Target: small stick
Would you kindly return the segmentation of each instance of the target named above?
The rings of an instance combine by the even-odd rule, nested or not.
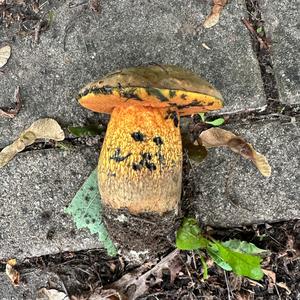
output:
[[[263,41],[263,40],[257,33],[253,27],[253,25],[247,20],[243,18],[241,19],[243,23],[246,27],[255,37],[259,43],[260,44],[260,48],[263,49],[269,49],[269,45]]]

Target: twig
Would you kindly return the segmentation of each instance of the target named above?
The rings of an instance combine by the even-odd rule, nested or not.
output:
[[[39,43],[39,39],[41,30],[42,20],[39,20],[36,25],[35,27],[34,34],[34,41],[37,45]]]
[[[11,109],[10,109],[7,111],[4,110],[0,108],[0,116],[2,117],[9,118],[13,118],[17,115],[20,110],[21,106],[20,92],[20,88],[18,85],[17,87],[14,94],[14,99],[15,97],[16,103],[15,108]]]
[[[257,40],[259,42],[261,50],[262,49],[269,49],[269,45],[258,35],[256,31],[253,27],[253,26],[249,21],[244,18],[241,19],[243,23],[246,27],[254,36]]]
[[[227,288],[228,294],[228,300],[231,300],[231,292],[228,282],[226,272],[227,271],[223,270],[224,271],[224,275]]]

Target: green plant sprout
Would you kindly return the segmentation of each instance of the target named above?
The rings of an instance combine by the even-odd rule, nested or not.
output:
[[[199,250],[207,251],[206,252],[218,266],[227,271],[233,271],[235,274],[245,276],[255,280],[260,280],[263,278],[264,274],[261,268],[261,262],[262,258],[258,255],[266,251],[257,247],[253,244],[235,239],[222,242],[216,240],[210,237],[204,237],[199,226],[197,221],[193,218],[185,218],[176,235],[176,247],[181,250],[195,250],[199,251],[200,258],[203,268],[203,278],[207,280],[208,276],[207,266],[205,261]]]
[[[216,127],[219,126],[221,126],[225,122],[224,118],[221,117],[216,119],[212,121],[206,121],[206,118],[205,113],[199,113],[199,115],[201,119],[201,121],[207,124],[209,124]]]

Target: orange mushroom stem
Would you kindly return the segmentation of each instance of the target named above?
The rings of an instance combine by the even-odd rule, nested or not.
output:
[[[190,115],[199,112],[203,112],[222,108],[222,97],[218,91],[206,81],[191,72],[175,66],[148,66],[121,70],[87,86],[81,91],[78,98],[81,105],[97,112],[112,113],[99,159],[98,172],[98,178],[101,197],[105,205],[115,209],[127,209],[132,214],[138,214],[147,212],[161,214],[172,211],[177,212],[181,194],[182,168],[182,144],[179,126],[180,116]]]

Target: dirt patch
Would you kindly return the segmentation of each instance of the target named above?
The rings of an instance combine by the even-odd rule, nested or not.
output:
[[[239,277],[230,272],[226,272],[212,264],[206,256],[206,261],[210,265],[208,272],[209,278],[203,281],[203,270],[199,254],[192,252],[181,252],[180,256],[182,263],[181,271],[175,278],[171,279],[171,270],[163,270],[161,274],[161,280],[157,280],[150,275],[147,280],[148,292],[138,299],[200,299],[205,298],[214,300],[221,299],[265,299],[284,299],[289,300],[298,299],[300,295],[300,220],[258,225],[228,229],[206,227],[204,230],[216,239],[225,240],[235,238],[251,242],[261,248],[269,250],[263,262],[263,268],[275,273],[277,286],[266,276],[259,282],[252,281],[246,278]],[[75,253],[69,252],[27,259],[18,266],[21,276],[34,269],[40,269],[54,272],[59,275],[70,295],[83,295],[85,300],[97,289],[107,286],[133,270],[132,265],[121,257],[113,258],[108,257],[103,250],[89,250]],[[0,271],[4,273],[5,267],[4,261],[0,266]]]
[[[139,259],[142,261],[146,258],[148,259],[157,257],[170,249],[174,245],[175,237],[174,233],[180,224],[180,221],[174,212],[167,213],[161,216],[161,215],[153,213],[143,213],[135,216],[131,214],[126,209],[116,210],[105,206],[103,215],[110,237],[120,248],[125,257],[130,257],[132,262]]]

